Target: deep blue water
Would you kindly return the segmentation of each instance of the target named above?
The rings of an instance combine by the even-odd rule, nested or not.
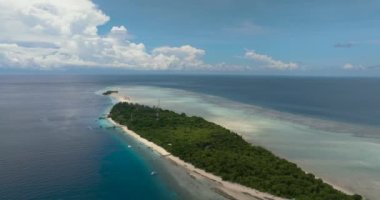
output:
[[[149,85],[182,89],[224,97],[237,101],[292,113],[326,119],[375,126],[380,126],[380,79],[372,78],[309,78],[230,76],[203,76],[145,75],[116,76],[46,75],[42,76],[24,75],[2,75],[0,79],[0,199],[169,199],[173,198],[174,190],[158,177],[149,176],[153,166],[139,154],[126,147],[126,141],[113,130],[100,129],[97,119],[110,104],[109,99],[95,94],[96,91],[115,85]]]
[[[25,77],[1,77],[0,86],[0,199],[170,199],[172,192],[156,177],[150,176],[151,169],[142,158],[126,146],[125,142],[114,131],[98,128],[97,120],[100,115],[110,103],[108,98],[96,95],[95,91],[101,89],[102,85],[95,82],[90,82],[80,77],[71,78]]]
[[[285,112],[332,120],[368,125],[380,125],[380,78],[359,78],[309,77],[282,77],[248,76],[212,76],[204,75],[200,76],[188,75],[133,75],[125,76],[95,76],[87,77],[84,79],[90,83],[108,85],[126,85],[130,84],[158,86],[181,89],[208,94],[219,96],[240,102],[256,105]]]
[[[159,76],[154,76],[148,78],[132,77],[128,80],[141,84],[145,84],[182,89],[214,95],[223,97],[240,102],[251,104],[286,112],[320,118],[360,124],[373,125],[380,125],[380,78],[326,78],[304,77],[265,77],[243,76]]]

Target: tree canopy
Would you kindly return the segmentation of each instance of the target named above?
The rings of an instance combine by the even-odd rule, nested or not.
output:
[[[288,198],[293,198],[303,200],[359,200],[363,198],[359,195],[348,195],[335,189],[330,185],[317,178],[312,174],[306,173],[295,164],[278,157],[269,151],[259,146],[254,146],[246,141],[239,135],[225,128],[214,123],[209,122],[200,117],[192,116],[188,116],[184,113],[180,114],[168,110],[136,104],[126,103],[118,103],[111,109],[110,116],[114,121],[126,126],[141,136],[164,148],[170,153],[191,164],[206,171],[221,177],[225,180],[237,183],[265,192],[278,196]]]

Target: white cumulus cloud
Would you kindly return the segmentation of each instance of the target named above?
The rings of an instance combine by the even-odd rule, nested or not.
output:
[[[154,57],[159,58],[159,57],[164,58],[169,58],[170,62],[173,67],[178,66],[185,66],[194,67],[205,66],[205,65],[201,60],[200,58],[205,54],[205,50],[197,49],[189,45],[184,45],[186,46],[176,47],[171,47],[167,46],[161,47],[154,49],[152,53]]]
[[[137,69],[183,69],[208,67],[202,60],[202,56],[205,54],[204,50],[198,49],[189,45],[174,47],[164,46],[148,51],[143,43],[130,42],[131,36],[125,26],[114,26],[106,35],[99,35],[97,27],[108,22],[110,18],[105,14],[93,3],[89,0],[67,0],[63,1],[53,0],[0,0],[0,23],[2,27],[0,34],[0,67],[21,67],[50,68],[66,66],[87,66],[110,67],[119,67]]]
[[[362,65],[356,65],[349,63],[344,64],[342,67],[344,70],[365,70],[366,68]]]
[[[288,63],[278,60],[276,60],[269,56],[268,55],[256,53],[256,52],[251,50],[247,50],[245,53],[245,58],[247,58],[251,60],[253,60],[265,66],[265,67],[277,69],[282,70],[289,70],[296,69],[300,66],[297,63],[293,62],[288,62]]]

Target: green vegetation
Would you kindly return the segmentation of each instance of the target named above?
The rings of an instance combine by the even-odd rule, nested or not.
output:
[[[207,121],[199,117],[190,117],[183,113],[179,114],[168,110],[164,110],[136,104],[122,103],[118,103],[111,110],[110,117],[117,122],[126,126],[138,134],[164,148],[179,158],[196,166],[221,177],[225,180],[238,183],[265,192],[281,197],[308,200],[358,200],[362,199],[360,195],[355,195],[351,196],[334,189],[333,187],[325,183],[320,179],[316,179],[314,175],[305,173],[297,165],[280,158],[261,147],[253,146],[244,140],[238,135],[216,124]]]
[[[109,90],[107,91],[102,94],[106,96],[109,95],[110,95],[114,93],[118,93],[118,91]]]

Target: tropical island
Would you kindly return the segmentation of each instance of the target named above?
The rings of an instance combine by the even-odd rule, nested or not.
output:
[[[223,127],[199,117],[193,116],[188,116],[184,113],[180,114],[167,110],[156,107],[151,107],[128,102],[118,102],[111,110],[109,115],[110,119],[121,126],[125,126],[132,131],[148,141],[157,145],[167,152],[183,161],[214,175],[220,177],[223,181],[227,181],[239,184],[262,192],[289,199],[316,200],[359,200],[363,198],[359,195],[350,195],[336,189],[322,180],[309,173],[305,172],[295,164],[278,157],[269,151],[261,147],[253,145],[247,142],[239,135]]]
[[[109,90],[102,93],[105,97],[106,96],[113,94],[117,94],[119,92],[115,90]]]

